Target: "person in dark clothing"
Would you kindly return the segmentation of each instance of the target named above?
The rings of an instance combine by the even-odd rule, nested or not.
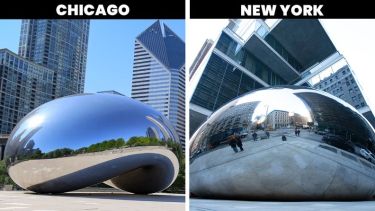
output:
[[[300,129],[298,129],[297,132],[297,136],[300,136]]]
[[[269,131],[267,131],[265,132],[268,139],[270,138],[270,134]]]
[[[236,140],[234,135],[230,135],[232,136],[229,136],[229,144],[236,154],[238,152]]]
[[[254,141],[258,140],[257,139],[257,133],[254,131],[252,135]]]
[[[237,146],[239,147],[241,151],[244,151],[243,148],[242,140],[241,140],[240,136],[236,135],[234,135],[235,137]]]
[[[287,139],[285,135],[282,135],[282,141],[286,141]]]
[[[295,135],[298,136],[298,130],[296,126],[295,131]]]

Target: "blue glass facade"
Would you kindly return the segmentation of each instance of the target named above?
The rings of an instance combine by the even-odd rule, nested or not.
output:
[[[211,111],[215,111],[224,104],[240,95],[252,90],[264,87],[262,84],[244,72],[229,63],[225,59],[214,53],[213,52],[204,70],[190,102]],[[216,44],[215,48],[231,58],[234,62],[243,67],[267,84],[272,85],[284,85],[288,83],[284,80],[270,68],[259,60],[250,52],[246,48],[242,48],[242,46],[229,35],[225,32],[222,32],[220,37]]]
[[[1,49],[0,52],[0,128],[0,134],[10,134],[11,130],[15,127],[16,123],[22,119],[25,115],[38,106],[51,100],[54,99],[53,89],[54,87],[53,79],[54,71],[50,69],[29,61],[21,57],[6,49]]]
[[[216,110],[224,104],[234,98],[251,90],[252,90],[264,87],[259,83],[243,72],[234,67],[218,56],[213,53],[202,75],[199,83],[191,100],[191,102],[202,107],[213,111]]]
[[[20,42],[19,47],[19,55],[31,61],[49,68],[55,70],[54,79],[56,86],[53,91],[56,98],[72,94],[83,92],[86,66],[88,44],[89,26],[89,20],[33,20],[28,19],[22,21]]]
[[[17,123],[29,112],[40,105],[56,98],[83,92],[85,76],[89,27],[89,20],[22,20],[21,31],[18,55],[6,49],[0,49],[0,134],[9,134]]]
[[[284,80],[270,68],[265,64],[263,63],[253,55],[245,48],[243,48],[226,33],[222,33],[217,43],[216,48],[224,53],[235,61],[240,65],[244,67],[265,82],[270,85],[284,85],[288,83]]]

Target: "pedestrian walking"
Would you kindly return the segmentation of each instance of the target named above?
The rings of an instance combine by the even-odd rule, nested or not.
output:
[[[235,137],[237,146],[239,147],[241,151],[244,151],[242,141],[239,135],[234,135]]]
[[[236,153],[238,152],[236,140],[234,134],[228,137],[229,139],[229,144],[235,153]]]
[[[270,138],[270,134],[269,131],[266,131],[266,135],[268,139]]]
[[[254,131],[252,135],[254,141],[258,140],[257,139],[257,135],[258,136],[256,132]]]

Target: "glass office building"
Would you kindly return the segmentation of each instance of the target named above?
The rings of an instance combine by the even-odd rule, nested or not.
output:
[[[57,20],[40,20],[28,19],[22,21],[21,32],[19,47],[19,55],[31,61],[49,68],[55,71],[53,80],[56,86],[53,92],[56,97],[55,98],[77,93],[82,93],[84,88],[88,44],[89,28],[89,20],[69,20],[65,19]]]
[[[336,63],[344,59],[335,47],[319,21],[312,19],[300,20],[296,19],[264,20],[249,20],[231,19],[228,24],[222,31],[214,46],[203,60],[191,79],[192,91],[190,97],[190,136],[194,133],[201,124],[216,110],[231,100],[245,93],[259,88],[280,85],[293,85],[312,86],[311,80],[317,75]]]
[[[23,58],[7,49],[1,49],[0,52],[0,126],[0,134],[9,134],[18,122],[29,112],[40,105],[54,99],[53,89],[54,85],[53,79],[54,71],[50,69]]]
[[[89,27],[89,20],[28,20],[22,21],[18,55],[6,49],[0,49],[0,134],[8,135],[19,120],[32,110],[40,105],[56,98],[83,92],[85,76]]]
[[[132,90],[131,94],[132,98],[140,101],[152,107],[166,116],[175,128],[179,136],[184,150],[185,136],[185,43],[167,26],[158,20],[136,38],[135,43],[132,83]]]

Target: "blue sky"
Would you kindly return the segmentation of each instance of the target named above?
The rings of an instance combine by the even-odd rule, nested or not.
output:
[[[134,44],[135,37],[152,24],[156,20],[92,20],[90,24],[90,29],[88,53],[88,58],[86,70],[85,92],[93,92],[109,90],[116,90],[128,96],[131,96],[131,84]],[[17,53],[21,24],[21,20],[0,20],[0,48],[7,48]],[[167,25],[178,35],[185,41],[185,20],[161,20]]]

